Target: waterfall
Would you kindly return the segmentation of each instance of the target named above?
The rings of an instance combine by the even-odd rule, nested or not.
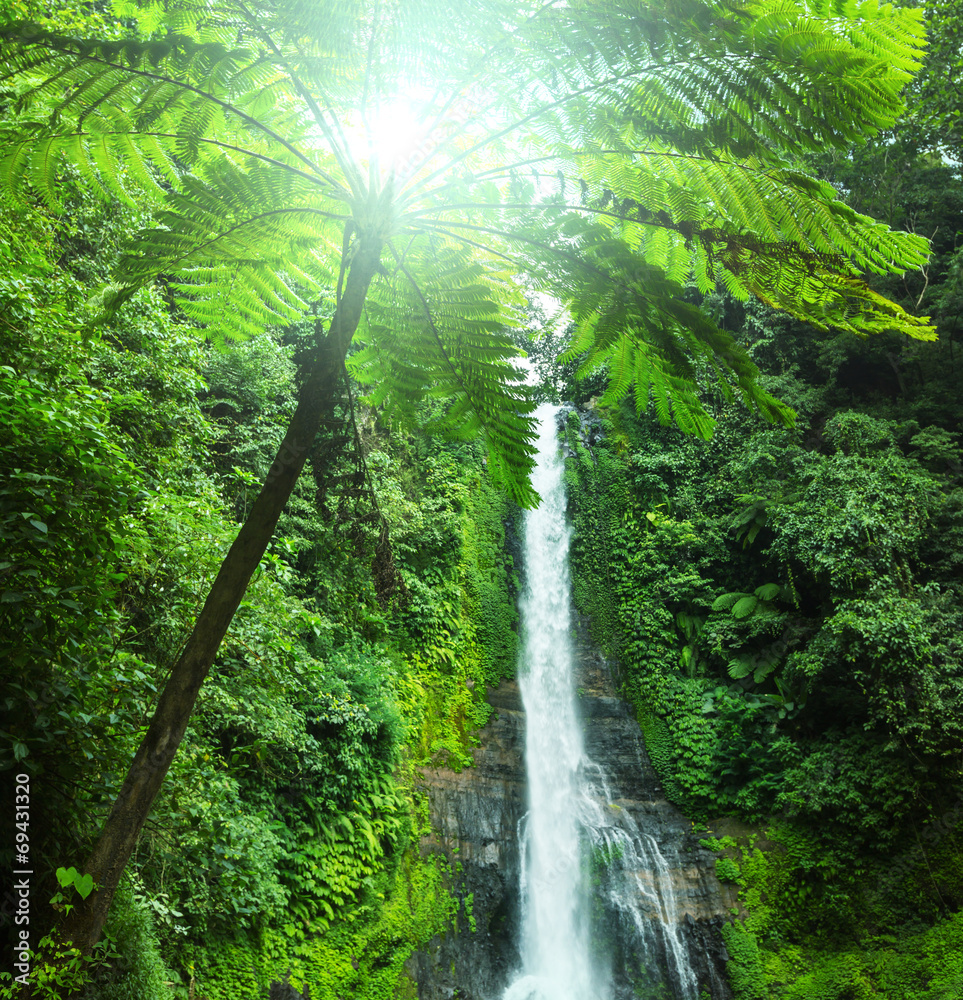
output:
[[[567,523],[563,465],[557,442],[555,407],[543,406],[538,412],[540,424],[537,466],[532,481],[543,501],[537,509],[527,512],[524,527],[525,588],[520,605],[523,634],[519,667],[519,684],[525,709],[528,812],[519,824],[522,915],[521,968],[502,1000],[611,1000],[612,937],[617,940],[622,966],[634,970],[639,989],[667,990],[677,1000],[697,1000],[697,983],[680,930],[681,923],[664,856],[656,840],[621,810],[603,769],[586,757],[577,703],[568,556],[570,529]]]
[[[530,809],[520,825],[522,864],[522,941],[523,975],[506,991],[505,1000],[586,1000],[595,995],[595,978],[590,947],[589,904],[579,818],[573,806],[580,796],[580,768],[585,757],[574,689],[574,658],[571,637],[568,555],[570,530],[566,522],[563,464],[558,454],[553,407],[539,409],[540,427],[538,460],[532,483],[543,500],[538,509],[527,513],[524,528],[524,554],[527,583],[521,604],[521,617],[524,630],[519,680],[526,717],[526,769]]]

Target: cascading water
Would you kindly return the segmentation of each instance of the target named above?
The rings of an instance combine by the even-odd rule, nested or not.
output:
[[[528,782],[529,810],[521,825],[522,882],[523,974],[507,991],[504,999],[585,1000],[594,994],[595,973],[592,966],[579,818],[573,806],[579,796],[579,770],[585,754],[576,710],[569,609],[570,589],[568,570],[569,529],[566,520],[562,462],[558,457],[553,407],[542,407],[540,413],[539,457],[532,483],[542,498],[540,507],[526,515],[524,544],[527,584],[521,606],[524,635],[519,684],[526,713],[526,770]]]
[[[524,529],[526,586],[520,606],[524,637],[518,678],[526,715],[526,761],[529,810],[519,826],[522,912],[521,969],[502,1000],[608,1000],[613,994],[607,938],[617,938],[623,966],[633,969],[639,984],[664,985],[677,1000],[696,1000],[697,984],[682,935],[665,860],[655,839],[640,829],[617,804],[603,769],[586,757],[575,691],[575,660],[571,635],[568,555],[570,531],[566,520],[563,462],[557,445],[555,407],[543,406],[539,411],[540,426],[538,460],[532,483],[543,499],[538,509],[527,512]]]

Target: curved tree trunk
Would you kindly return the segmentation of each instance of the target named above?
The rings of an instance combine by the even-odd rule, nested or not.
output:
[[[351,266],[344,291],[312,372],[301,388],[296,410],[260,493],[223,562],[186,645],[165,686],[145,736],[135,756],[99,838],[82,871],[93,876],[97,890],[71,911],[59,930],[62,940],[88,954],[98,941],[116,888],[188,725],[197,696],[250,581],[273,536],[278,519],[300,475],[323,418],[334,406],[346,351],[359,322],[368,287],[378,265],[382,243],[378,238],[361,239]]]

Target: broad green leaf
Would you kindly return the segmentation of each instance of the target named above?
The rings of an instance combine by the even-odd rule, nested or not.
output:
[[[744,593],[738,592],[733,592],[720,595],[712,603],[711,608],[713,611],[728,610],[732,608],[737,602],[750,596]]]

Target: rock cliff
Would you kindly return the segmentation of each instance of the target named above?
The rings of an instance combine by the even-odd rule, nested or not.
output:
[[[442,768],[425,768],[421,780],[429,798],[432,834],[422,845],[425,851],[443,851],[453,864],[455,892],[463,902],[454,929],[411,958],[409,969],[418,986],[419,1000],[498,1000],[519,965],[518,948],[520,907],[518,825],[525,812],[524,715],[517,683],[506,680],[488,694],[496,713],[481,732],[474,767],[458,773]],[[587,639],[581,622],[577,681],[588,757],[606,771],[609,802],[603,804],[615,814],[624,811],[641,833],[653,836],[668,866],[668,876],[699,987],[714,1000],[730,998],[724,975],[725,953],[718,930],[736,902],[731,887],[722,886],[714,875],[714,856],[700,847],[687,821],[665,800],[645,750],[642,735],[626,704],[619,697],[611,670]],[[665,977],[665,960],[657,954],[640,955],[626,940],[623,917],[601,903],[599,924],[613,963],[613,993],[616,1000],[643,995]],[[646,919],[659,922],[655,893],[641,892],[637,910]],[[652,882],[652,872],[639,872],[642,885]]]

